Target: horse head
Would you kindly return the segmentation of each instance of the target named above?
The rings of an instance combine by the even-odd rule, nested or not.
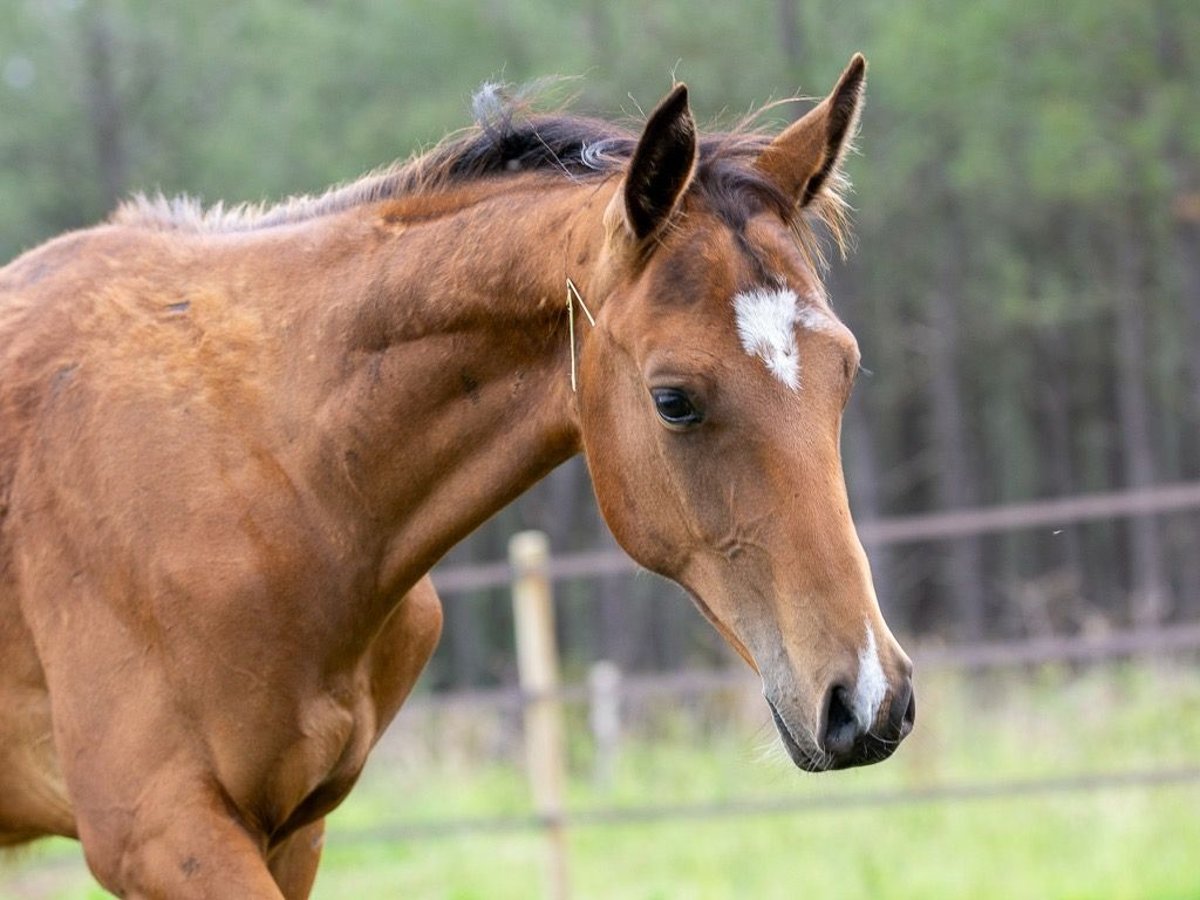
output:
[[[602,512],[618,541],[640,564],[682,584],[725,639],[757,672],[783,742],[796,765],[812,771],[871,763],[886,758],[912,727],[915,709],[909,660],[882,619],[865,554],[852,522],[840,458],[840,422],[861,360],[856,340],[828,303],[805,223],[814,215],[837,219],[842,160],[856,125],[866,64],[856,55],[828,98],[773,139],[750,133],[698,138],[685,87],[679,84],[651,114],[603,217],[603,245],[589,290],[598,314],[579,351],[579,429]]]

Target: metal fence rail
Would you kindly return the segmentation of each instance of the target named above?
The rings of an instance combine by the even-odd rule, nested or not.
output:
[[[893,545],[963,537],[1041,527],[1053,528],[1088,522],[1200,510],[1200,482],[1183,482],[1146,488],[949,511],[859,521],[858,535],[867,547]],[[621,551],[612,549],[558,555],[549,562],[548,576],[554,581],[634,572],[639,567]],[[512,580],[512,570],[507,561],[464,565],[448,565],[435,568],[433,575],[439,591],[451,593],[507,586]]]
[[[988,782],[935,785],[918,788],[869,791],[847,794],[800,797],[772,800],[753,800],[576,810],[556,819],[534,815],[479,817],[406,822],[383,827],[330,833],[329,843],[355,845],[389,841],[437,839],[465,834],[502,834],[543,829],[550,825],[569,825],[572,829],[658,822],[675,819],[750,817],[773,815],[793,815],[937,803],[1013,799],[1032,796],[1138,788],[1151,788],[1195,784],[1200,785],[1200,765],[1168,769],[1094,773]]]
[[[1085,664],[1147,655],[1200,652],[1200,622],[1095,635],[1055,636],[1022,640],[977,642],[943,645],[925,644],[914,649],[912,656],[918,673],[935,670],[980,671],[1050,664]],[[747,667],[707,671],[687,670],[673,673],[623,676],[620,685],[621,697],[636,700],[657,697],[720,692],[755,685],[757,680]],[[548,693],[524,691],[518,686],[468,689],[451,693],[414,696],[406,704],[404,709],[459,708],[486,706],[516,708],[534,699],[551,699],[566,703],[584,703],[590,699],[590,689],[586,684],[570,683]]]

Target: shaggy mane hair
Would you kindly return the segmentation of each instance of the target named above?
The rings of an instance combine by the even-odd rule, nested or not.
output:
[[[537,98],[488,83],[473,98],[474,125],[449,136],[427,152],[384,167],[318,195],[295,196],[274,204],[214,205],[206,209],[196,197],[137,194],[119,205],[109,220],[115,224],[206,233],[251,231],[299,222],[369,204],[415,194],[447,190],[474,180],[510,177],[516,173],[540,172],[552,177],[583,181],[624,173],[636,147],[638,132],[604,120],[561,112],[536,113]],[[775,135],[759,124],[762,113],[788,101],[778,101],[749,116],[732,130],[700,134],[697,173],[690,190],[702,194],[710,207],[738,232],[752,213],[773,210],[792,226],[803,247],[818,264],[824,260],[813,226],[820,223],[844,253],[846,245],[849,182],[836,166],[819,193],[802,211],[752,164]]]

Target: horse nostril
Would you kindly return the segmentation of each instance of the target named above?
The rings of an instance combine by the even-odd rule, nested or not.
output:
[[[901,722],[900,735],[901,739],[907,736],[913,729],[915,722],[916,709],[915,696],[915,691],[910,690],[908,703]]]
[[[893,697],[888,718],[887,738],[899,741],[906,737],[912,730],[915,718],[915,693],[911,680],[905,678],[900,684]]]
[[[849,753],[853,748],[859,733],[858,724],[852,712],[849,692],[842,686],[838,685],[831,688],[822,732],[819,736],[819,743],[823,751],[834,756]]]

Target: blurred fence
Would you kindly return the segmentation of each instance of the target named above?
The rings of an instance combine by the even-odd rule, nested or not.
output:
[[[953,803],[1200,784],[1200,758],[1193,764],[1019,778],[942,783],[884,790],[832,791],[828,794],[777,799],[749,798],[570,810],[562,790],[567,755],[562,707],[586,705],[597,771],[611,771],[620,749],[622,711],[656,699],[669,700],[674,708],[685,700],[746,690],[757,693],[757,679],[747,670],[624,676],[607,662],[595,665],[588,682],[543,690],[496,688],[414,698],[405,712],[458,709],[476,715],[485,708],[518,720],[524,711],[529,776],[534,812],[526,815],[495,815],[403,821],[357,831],[331,831],[328,841],[344,845],[427,840],[471,834],[497,835],[539,831],[546,836],[546,896],[559,900],[571,897],[568,867],[568,832],[579,829],[668,821],[813,814],[941,803]],[[1149,656],[1158,659],[1200,651],[1199,623],[1083,637],[1058,637],[1024,641],[917,647],[913,655],[919,673],[937,669],[971,672],[1048,664],[1089,664],[1124,658]],[[387,760],[387,737],[377,752]],[[546,716],[556,721],[546,732]]]
[[[1200,545],[1200,482],[1190,481],[1141,489],[883,518],[858,517],[858,530],[874,565],[883,611],[894,632],[910,645],[919,637],[974,640],[1096,632],[1131,624],[1147,626],[1200,619],[1200,556],[1188,548]],[[582,535],[551,519],[556,543],[548,574],[558,590],[558,632],[566,665],[575,673],[595,659],[611,659],[631,671],[667,671],[724,664],[730,658],[716,632],[692,612],[679,589],[645,573],[612,543],[593,545],[583,552],[560,552],[558,542]],[[482,543],[491,562],[469,564],[463,550],[434,570],[434,581],[446,599],[446,631],[425,683],[446,691],[515,681],[511,614],[506,597],[512,568],[501,558],[504,543],[492,537]],[[1130,541],[1145,527],[1158,534],[1163,581],[1145,582],[1134,571]],[[545,522],[547,513],[536,511],[512,521]],[[971,546],[978,550],[965,574],[959,565]],[[976,597],[961,591],[963,577],[978,588]]]
[[[1184,482],[1148,488],[949,511],[859,521],[858,533],[867,549],[932,540],[949,539],[1037,528],[1053,529],[1072,524],[1200,510],[1200,482]],[[550,560],[547,575],[554,581],[632,572],[638,567],[627,555],[613,549],[559,555]],[[504,586],[512,581],[512,566],[506,561],[442,567],[434,570],[435,583],[441,593],[452,593]]]
[[[822,798],[793,798],[780,801],[744,800],[678,805],[568,811],[563,794],[566,757],[562,704],[587,704],[598,769],[612,768],[606,756],[616,753],[622,710],[628,702],[655,696],[675,698],[757,687],[749,671],[695,671],[630,677],[606,661],[595,666],[587,683],[559,687],[550,585],[556,581],[627,572],[637,567],[619,551],[599,551],[549,557],[544,535],[517,535],[509,562],[443,568],[433,574],[439,590],[449,594],[513,584],[519,655],[535,654],[537,662],[521,664],[522,685],[414,699],[411,706],[487,706],[524,714],[527,768],[534,800],[534,814],[402,823],[334,838],[345,842],[431,838],[450,834],[542,829],[548,837],[548,881],[550,897],[569,896],[565,837],[567,829],[659,820],[811,813],[826,809],[876,807],[1200,782],[1200,765],[991,782],[929,786]],[[1154,488],[864,522],[858,528],[865,545],[880,546],[1113,519],[1200,509],[1200,483],[1184,483]],[[1128,657],[1200,651],[1200,622],[1096,634],[916,647],[913,657],[919,670],[952,669],[966,672],[1057,663],[1078,664]]]
[[[1075,776],[943,785],[837,796],[792,798],[777,802],[739,801],[568,812],[559,798],[553,811],[525,816],[502,816],[401,823],[337,837],[348,842],[432,838],[467,832],[491,833],[536,828],[562,828],[692,818],[816,812],[824,810],[970,800],[1114,788],[1147,787],[1181,783],[1200,783],[1200,759],[1195,766],[1084,774]],[[411,714],[431,710],[500,710],[515,718],[531,705],[586,705],[599,768],[607,767],[603,751],[618,752],[612,733],[620,730],[620,710],[655,699],[679,700],[744,690],[757,693],[758,681],[747,669],[631,676],[614,673],[610,663],[598,663],[587,683],[566,685],[549,691],[532,691],[517,687],[481,689],[414,698],[405,708]],[[918,672],[945,670],[969,673],[1053,664],[1089,664],[1138,657],[1161,659],[1200,652],[1200,622],[1102,635],[917,647],[912,655]],[[550,764],[558,771],[565,763],[561,755]],[[534,780],[544,774],[534,769],[530,774]],[[381,752],[388,753],[386,736]],[[611,723],[614,709],[619,723]],[[538,758],[546,759],[544,745]],[[554,752],[565,754],[561,745]]]

